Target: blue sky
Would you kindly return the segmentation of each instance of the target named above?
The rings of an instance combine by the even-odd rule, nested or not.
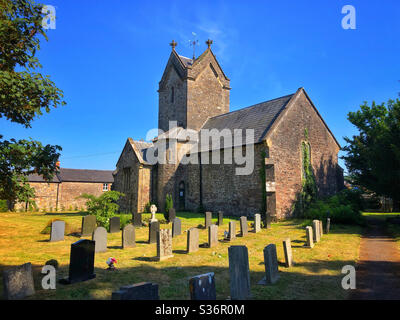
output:
[[[394,1],[320,1],[291,0],[269,1],[145,1],[66,0],[45,2],[56,7],[57,29],[48,31],[49,42],[43,42],[38,56],[43,66],[42,72],[50,77],[64,92],[67,105],[54,110],[34,121],[30,130],[0,118],[0,133],[7,138],[31,138],[46,143],[62,145],[61,166],[70,168],[113,169],[128,136],[136,139],[145,138],[147,131],[157,127],[158,103],[158,84],[171,50],[169,44],[173,38],[178,42],[177,53],[190,57],[193,53],[189,43],[194,31],[199,41],[198,54],[206,48],[205,40],[209,38],[214,41],[212,48],[226,74],[231,80],[231,111],[294,92],[300,87],[304,87],[339,142],[344,145],[343,136],[350,136],[356,132],[347,119],[347,112],[356,110],[364,101],[383,102],[396,97],[400,89],[399,37],[400,31],[400,2]],[[341,27],[342,7],[349,4],[356,8],[356,30],[345,30]]]

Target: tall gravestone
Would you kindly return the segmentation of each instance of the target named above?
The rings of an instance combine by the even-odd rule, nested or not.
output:
[[[133,216],[133,223],[134,227],[142,227],[142,214],[140,213],[134,213]]]
[[[92,237],[92,239],[95,243],[95,252],[106,252],[107,250],[107,230],[103,227],[97,227],[94,231]]]
[[[168,222],[173,222],[176,217],[176,212],[174,208],[170,208],[168,212]]]
[[[330,218],[327,218],[326,229],[326,230],[327,235],[330,231]]]
[[[69,278],[61,280],[60,282],[65,284],[69,284],[89,280],[95,278],[94,269],[95,247],[95,242],[87,239],[83,239],[71,244],[70,260],[69,271]]]
[[[81,236],[91,236],[97,225],[96,221],[96,217],[93,215],[89,215],[82,217],[82,223],[81,232]]]
[[[275,244],[269,244],[269,245],[265,247],[263,251],[264,255],[265,272],[265,276],[258,284],[264,285],[268,285],[276,283],[279,279],[280,278],[278,269],[278,265],[276,248]]]
[[[230,221],[229,224],[229,233],[228,240],[231,241],[235,239],[236,239],[236,221]]]
[[[178,218],[174,218],[172,221],[172,237],[174,237],[180,235],[181,235],[181,220]]]
[[[118,216],[110,218],[109,228],[109,232],[112,233],[116,233],[120,232],[120,217],[116,217]]]
[[[4,299],[9,300],[15,300],[22,299],[28,296],[35,294],[34,283],[33,278],[32,267],[31,263],[28,263],[8,269],[3,271],[3,285]]]
[[[323,225],[322,220],[319,220],[320,232],[320,237],[322,237],[323,233]]]
[[[285,258],[285,266],[288,268],[292,266],[293,264],[293,258],[292,251],[291,242],[290,238],[288,238],[283,241],[284,254]]]
[[[313,230],[311,226],[307,226],[306,229],[306,237],[307,241],[305,246],[308,248],[312,248],[314,247],[313,234]]]
[[[60,220],[56,221],[53,221],[51,225],[50,242],[53,242],[60,241],[64,240],[65,228],[65,222],[63,221],[58,221]]]
[[[230,286],[231,300],[243,300],[247,299],[251,297],[250,286],[250,277],[249,268],[248,251],[246,246],[231,246],[228,248],[229,262]]]
[[[215,277],[213,272],[200,275],[190,278],[189,282],[190,298],[192,300],[216,300],[216,296]]]
[[[218,226],[219,226],[223,225],[223,211],[218,211]]]
[[[320,225],[319,220],[313,220],[313,239],[315,243],[318,243],[320,240]]]
[[[125,226],[122,231],[122,249],[134,247],[136,246],[135,237],[135,227],[131,224],[129,224]]]
[[[208,229],[208,228],[212,223],[212,213],[210,212],[205,212],[205,228]]]
[[[187,253],[190,253],[195,252],[199,250],[199,230],[196,228],[192,228],[187,231]]]
[[[172,236],[171,229],[162,229],[158,232],[157,237],[157,260],[160,261],[173,257],[172,252]]]
[[[247,221],[247,217],[243,216],[241,216],[240,219],[240,226],[241,236],[244,237],[248,235],[248,228]]]
[[[149,223],[149,244],[156,243],[157,241],[157,234],[160,230],[160,226],[159,221],[154,221]]]
[[[257,233],[260,231],[261,231],[261,215],[259,214],[255,214],[254,219],[254,232]]]
[[[218,226],[213,224],[208,227],[208,244],[209,248],[211,248],[217,245],[218,245]]]
[[[265,227],[266,229],[270,229],[271,227],[271,222],[272,220],[271,216],[269,216],[266,212],[264,220]]]
[[[120,287],[120,290],[112,292],[112,300],[159,300],[158,285],[153,283],[147,282],[144,282],[136,284],[127,286]]]

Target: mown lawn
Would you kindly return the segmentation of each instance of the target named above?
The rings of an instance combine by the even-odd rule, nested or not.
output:
[[[216,277],[217,299],[229,299],[229,277],[228,246],[233,245],[246,245],[249,251],[251,289],[254,299],[346,299],[348,292],[341,288],[342,266],[349,264],[354,265],[358,257],[361,227],[355,226],[348,226],[331,224],[331,233],[323,236],[322,241],[312,249],[304,248],[305,236],[305,221],[289,220],[272,224],[271,229],[264,229],[258,234],[251,233],[245,238],[238,237],[234,242],[220,242],[216,248],[200,248],[197,253],[186,254],[186,229],[204,224],[204,218],[201,214],[177,212],[177,216],[182,219],[182,235],[173,239],[173,258],[160,262],[150,259],[156,255],[156,244],[147,245],[148,235],[148,227],[136,228],[136,248],[121,250],[121,233],[108,235],[108,252],[96,254],[95,263],[96,279],[71,285],[57,284],[57,290],[43,290],[40,285],[42,277],[40,270],[47,260],[56,259],[61,265],[56,277],[61,278],[68,276],[70,244],[80,239],[76,236],[66,236],[64,242],[48,243],[49,235],[40,233],[51,219],[63,219],[68,223],[72,231],[80,231],[81,213],[0,213],[0,269],[31,262],[34,268],[36,294],[31,299],[110,299],[112,291],[116,290],[121,286],[146,281],[159,283],[160,299],[189,299],[188,279],[193,276],[208,272],[214,272]],[[276,243],[281,277],[279,282],[272,286],[261,286],[256,284],[264,275],[263,248],[270,243]],[[284,257],[282,242],[287,237],[291,238],[295,265],[290,269],[283,267]],[[106,259],[112,256],[118,260],[116,272],[107,271]],[[223,239],[224,230],[228,229],[229,218],[225,218],[223,226],[219,228],[219,238]],[[200,244],[207,242],[207,230],[200,228]],[[171,224],[162,224],[160,228],[171,228]],[[235,218],[238,232],[240,228],[238,218]],[[158,214],[157,219],[164,219],[163,214]],[[144,214],[142,218],[149,218],[151,214]],[[214,215],[213,222],[217,220]]]

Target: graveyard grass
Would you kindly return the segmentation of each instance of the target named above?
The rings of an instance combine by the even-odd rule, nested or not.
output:
[[[217,299],[227,299],[230,294],[228,247],[232,245],[247,245],[249,257],[251,288],[253,299],[346,299],[349,293],[341,288],[342,266],[349,264],[354,265],[358,257],[361,228],[357,226],[336,225],[332,221],[330,234],[324,234],[321,241],[313,249],[303,248],[306,238],[305,225],[311,225],[311,221],[288,220],[272,224],[271,229],[263,229],[257,234],[252,233],[252,221],[248,221],[250,234],[243,238],[239,236],[232,242],[222,242],[224,231],[228,229],[229,218],[224,216],[224,225],[218,228],[219,245],[212,248],[200,247],[198,252],[186,254],[187,229],[204,224],[204,215],[195,213],[177,212],[177,216],[182,220],[182,235],[173,238],[173,257],[161,262],[152,260],[156,255],[156,244],[147,245],[148,235],[148,227],[136,228],[136,247],[122,250],[121,245],[121,232],[108,235],[108,252],[97,253],[95,259],[95,279],[70,285],[57,284],[57,290],[41,290],[41,267],[50,259],[57,259],[61,267],[56,274],[58,279],[67,277],[71,243],[81,239],[73,233],[80,232],[82,213],[0,213],[0,272],[5,268],[31,262],[33,266],[36,292],[30,299],[110,299],[112,291],[118,290],[120,286],[143,282],[154,282],[159,284],[160,299],[189,299],[189,277],[209,272],[215,272]],[[263,248],[270,243],[276,243],[280,274],[280,280],[273,286],[261,286],[256,283],[264,277]],[[50,235],[41,233],[51,219],[61,219],[66,221],[71,235],[66,235],[63,242],[48,242]],[[294,266],[288,269],[284,267],[283,239],[291,238],[292,244]],[[117,259],[117,270],[113,272],[107,271],[106,261],[110,256]],[[208,241],[208,230],[199,229],[199,242],[200,246]],[[239,219],[235,218],[237,235],[240,231]],[[171,224],[160,224],[161,228],[171,228]],[[157,214],[157,219],[164,220],[163,214]],[[150,214],[143,214],[143,220],[150,218]],[[213,215],[213,223],[217,222],[217,216]]]

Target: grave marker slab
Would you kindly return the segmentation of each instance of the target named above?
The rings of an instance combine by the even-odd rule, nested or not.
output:
[[[142,227],[142,214],[140,213],[134,213],[133,216],[133,223],[134,227]]]
[[[216,292],[214,272],[204,274],[200,275],[190,278],[189,282],[190,296],[190,300],[216,300]]]
[[[320,240],[320,224],[318,220],[313,220],[313,239],[315,243],[318,243]]]
[[[65,229],[65,222],[63,221],[53,221],[51,225],[50,242],[61,241],[65,240],[64,239]]]
[[[157,234],[160,230],[160,226],[159,221],[154,221],[149,223],[149,244],[156,243],[157,241]]]
[[[82,223],[81,232],[81,236],[91,236],[97,225],[96,221],[96,217],[93,215],[89,215],[82,217]]]
[[[199,230],[196,228],[192,228],[187,231],[187,253],[190,253],[195,252],[199,250]]]
[[[291,242],[290,238],[288,238],[283,241],[284,254],[285,258],[285,264],[287,268],[291,267],[293,264],[293,258],[292,251]]]
[[[229,260],[230,288],[231,298],[233,300],[243,300],[247,299],[251,297],[250,286],[250,277],[249,268],[248,251],[246,246],[231,246],[228,248]]]
[[[322,220],[319,220],[320,232],[320,237],[322,237],[323,233],[323,225]]]
[[[95,243],[95,252],[106,252],[107,250],[107,230],[103,227],[97,227],[93,233],[92,238],[92,239]]]
[[[181,220],[178,218],[174,218],[172,221],[172,237],[174,237],[180,235],[181,235]]]
[[[218,226],[213,224],[214,225],[209,226],[208,229],[208,244],[209,248],[211,248],[217,245],[218,245]]]
[[[210,212],[205,212],[205,228],[208,229],[208,228],[212,223],[212,213]]]
[[[276,283],[279,279],[280,277],[278,267],[277,255],[276,248],[275,244],[269,244],[269,245],[265,247],[263,251],[264,255],[265,272],[265,276],[258,284],[264,285],[268,285]]]
[[[327,218],[326,229],[326,230],[327,235],[330,231],[330,218]]]
[[[110,233],[116,233],[120,232],[120,217],[116,217],[118,216],[110,218],[109,229]]]
[[[228,240],[231,241],[235,239],[236,239],[236,221],[230,221],[229,224],[229,235]]]
[[[176,217],[176,212],[174,208],[170,208],[168,212],[168,222],[173,222]]]
[[[218,211],[218,226],[219,226],[223,225],[223,211]]]
[[[120,290],[116,291],[112,293],[112,300],[159,300],[158,284],[147,282],[144,282],[136,284],[127,286],[120,287]]]
[[[313,230],[311,226],[307,226],[306,229],[306,235],[307,241],[305,246],[308,248],[312,248],[314,247],[313,234]]]
[[[123,228],[122,235],[122,249],[134,247],[136,246],[135,237],[135,227],[132,225],[134,224],[129,224]]]
[[[254,219],[254,232],[257,233],[261,231],[261,215],[259,214],[255,214]]]
[[[265,214],[265,220],[264,218],[265,227],[266,229],[270,229],[271,227],[271,225],[272,217],[267,214]]]
[[[172,252],[172,234],[171,229],[162,229],[158,232],[157,237],[157,260],[160,261],[173,257]]]
[[[35,294],[34,283],[33,278],[32,267],[31,263],[27,263],[22,265],[7,269],[3,271],[3,289],[4,295],[3,295],[6,300],[15,300],[22,299],[28,296]]]
[[[241,216],[240,219],[240,226],[241,236],[244,237],[248,235],[248,231],[247,218],[246,216]]]

